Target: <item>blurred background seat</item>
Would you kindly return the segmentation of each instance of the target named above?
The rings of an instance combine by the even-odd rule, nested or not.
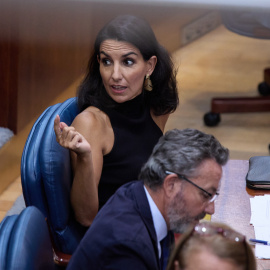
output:
[[[259,112],[270,112],[270,66],[264,69],[263,74],[264,80],[258,84],[259,96],[249,97],[231,97],[233,98],[223,97],[213,98],[211,102],[211,111],[204,115],[204,123],[208,126],[217,126],[221,119],[220,114],[223,113],[236,113]],[[269,12],[265,11],[256,12],[244,11],[239,11],[222,11],[221,13],[222,21],[226,28],[235,33],[253,38],[270,39],[270,19]],[[226,76],[222,79],[226,80]]]
[[[7,270],[12,270],[16,269],[25,270],[51,270],[56,269],[54,264],[52,247],[48,228],[43,214],[35,207],[27,207],[18,215],[6,216],[0,224],[0,269]]]

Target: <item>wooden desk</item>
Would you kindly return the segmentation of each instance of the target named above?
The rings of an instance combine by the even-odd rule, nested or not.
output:
[[[215,204],[215,213],[211,219],[214,222],[221,222],[229,225],[229,226],[245,235],[247,239],[254,238],[254,229],[252,225],[250,225],[251,210],[250,205],[250,198],[256,195],[261,195],[266,193],[270,193],[269,191],[264,192],[251,190],[246,188],[245,178],[248,170],[249,164],[248,160],[230,160],[227,165],[223,169],[223,176],[221,182],[220,196],[219,197]],[[257,270],[266,269],[270,269],[270,260],[257,259]]]

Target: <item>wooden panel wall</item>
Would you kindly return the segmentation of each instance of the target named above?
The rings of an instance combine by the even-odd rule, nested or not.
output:
[[[8,127],[17,133],[44,110],[52,100],[80,76],[84,73],[95,36],[103,24],[119,14],[135,14],[146,18],[152,25],[158,39],[170,52],[181,46],[180,34],[182,25],[207,12],[207,10],[200,10],[161,6],[130,4],[122,5],[98,3],[93,3],[85,1],[10,1],[2,0],[0,11],[0,73],[1,77],[0,86],[1,91],[0,108],[0,126]]]
[[[0,126],[4,127],[8,127],[13,130],[16,130],[17,122],[17,117],[16,113],[17,109],[18,71],[18,41],[13,37],[17,35],[17,17],[11,5],[5,9],[0,5]],[[12,18],[14,23],[10,23],[10,19],[8,18]]]

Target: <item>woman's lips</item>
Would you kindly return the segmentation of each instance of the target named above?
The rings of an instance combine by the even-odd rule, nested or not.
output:
[[[112,91],[116,93],[120,93],[124,92],[127,87],[119,85],[111,85],[111,87]]]

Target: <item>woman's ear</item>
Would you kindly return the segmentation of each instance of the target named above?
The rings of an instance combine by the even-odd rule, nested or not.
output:
[[[97,60],[100,65],[100,58],[98,54],[97,56]]]
[[[152,74],[155,68],[157,62],[157,58],[156,56],[152,56],[147,62],[147,74],[150,75]]]

